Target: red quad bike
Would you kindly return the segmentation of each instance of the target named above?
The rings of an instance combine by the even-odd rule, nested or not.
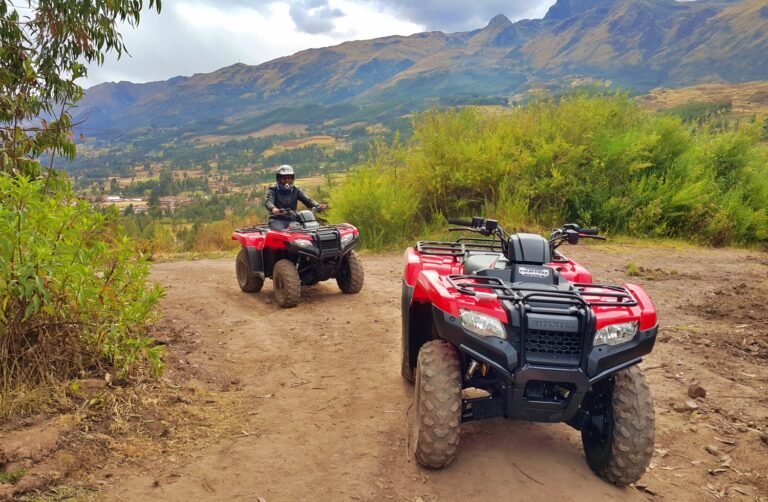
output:
[[[272,278],[276,303],[284,309],[298,305],[302,285],[312,285],[334,277],[342,292],[350,294],[357,293],[363,288],[364,272],[361,260],[353,250],[359,242],[359,231],[351,224],[321,225],[312,210],[297,211],[283,210],[282,214],[293,220],[285,230],[272,230],[265,224],[235,230],[231,238],[240,242],[242,247],[236,259],[236,276],[241,290],[249,293],[261,291],[265,278]]]
[[[549,241],[538,235],[522,233],[507,235],[494,220],[474,217],[471,221],[449,220],[450,224],[462,226],[451,230],[476,232],[486,237],[465,237],[453,242],[421,241],[406,250],[402,297],[402,376],[415,384],[415,457],[422,466],[441,469],[455,459],[462,422],[496,417],[541,422],[564,422],[580,431],[587,462],[596,475],[620,486],[638,481],[650,463],[654,444],[654,409],[649,388],[638,364],[653,348],[658,328],[656,312],[648,295],[638,285],[595,285],[588,270],[555,250],[562,243],[576,244],[582,238],[602,239],[595,229],[582,229],[571,223],[553,232]]]

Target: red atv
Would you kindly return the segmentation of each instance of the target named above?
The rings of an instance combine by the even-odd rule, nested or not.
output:
[[[265,224],[235,230],[231,237],[243,245],[236,259],[236,275],[241,290],[248,293],[261,291],[265,278],[273,279],[275,298],[278,305],[284,309],[298,305],[302,285],[312,285],[334,277],[342,293],[356,294],[363,288],[364,272],[361,260],[353,250],[359,242],[359,231],[351,224],[321,225],[312,210],[297,211],[284,210],[282,215],[292,220],[285,230],[272,230]]]
[[[415,384],[415,456],[420,465],[441,469],[456,458],[461,422],[497,417],[540,422],[565,422],[581,432],[587,462],[596,474],[620,486],[635,482],[643,475],[652,457],[654,442],[654,410],[649,388],[638,364],[653,348],[658,328],[655,308],[645,291],[632,283],[619,286],[593,283],[589,271],[555,250],[561,243],[577,244],[580,238],[602,239],[595,229],[581,229],[573,223],[553,232],[549,241],[538,235],[522,233],[507,235],[494,220],[474,217],[472,221],[450,220],[451,230],[479,232],[484,238],[468,237],[452,242],[421,241],[406,251],[402,295],[402,376]]]

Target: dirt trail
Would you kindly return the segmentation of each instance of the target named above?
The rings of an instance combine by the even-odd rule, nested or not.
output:
[[[167,289],[162,308],[166,322],[176,322],[196,343],[183,362],[193,377],[233,383],[244,404],[237,433],[204,448],[194,444],[107,474],[103,495],[112,500],[306,500],[554,500],[567,501],[619,499],[697,500],[721,497],[749,500],[768,495],[768,447],[759,436],[768,426],[766,387],[768,380],[768,316],[766,312],[768,255],[730,250],[680,250],[603,245],[568,248],[568,254],[585,264],[601,282],[637,282],[647,288],[659,309],[662,331],[655,352],[645,362],[657,408],[657,448],[651,468],[637,488],[619,489],[598,479],[584,462],[579,433],[565,426],[495,420],[469,424],[463,429],[458,459],[444,471],[427,471],[417,466],[408,451],[407,419],[413,388],[399,376],[401,255],[363,255],[367,283],[359,295],[342,295],[333,281],[303,289],[299,307],[282,311],[273,304],[270,280],[259,294],[240,293],[234,275],[234,259],[158,263],[151,277]],[[693,379],[706,389],[707,396],[694,402],[686,393]],[[627,263],[642,267],[639,277],[627,278]]]

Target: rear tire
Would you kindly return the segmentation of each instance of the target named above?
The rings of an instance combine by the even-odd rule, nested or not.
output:
[[[252,293],[260,291],[262,289],[264,282],[263,274],[257,273],[252,270],[249,263],[246,249],[243,247],[238,254],[236,260],[236,274],[239,287],[243,292]]]
[[[298,303],[300,298],[301,286],[299,275],[294,263],[287,259],[283,259],[275,263],[272,275],[275,298],[279,307],[284,308],[290,308],[295,307]]]
[[[362,263],[358,255],[354,251],[350,251],[343,259],[340,269],[336,278],[337,283],[341,291],[346,294],[355,294],[362,290],[364,283],[364,271]]]
[[[458,448],[462,409],[460,361],[456,349],[448,342],[441,340],[434,340],[424,344],[419,352],[416,373],[415,394],[416,398],[415,455],[417,462],[425,467],[436,469],[444,468],[455,459]]]
[[[640,369],[635,366],[619,372],[607,381],[601,382],[593,388],[588,407],[591,417],[582,427],[582,440],[587,461],[589,465],[596,474],[605,480],[620,486],[624,486],[638,481],[646,471],[653,453],[655,433],[653,403],[649,387]]]

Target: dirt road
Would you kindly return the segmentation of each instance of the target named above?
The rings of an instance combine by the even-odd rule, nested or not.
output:
[[[768,496],[768,447],[760,432],[768,430],[768,402],[766,398],[768,347],[768,254],[744,251],[658,248],[608,245],[566,248],[566,253],[591,269],[597,281],[639,283],[649,291],[659,311],[662,328],[656,350],[644,363],[656,404],[657,442],[651,468],[638,486],[620,489],[599,480],[584,462],[579,433],[566,426],[496,420],[469,424],[463,429],[458,459],[444,471],[427,471],[416,465],[409,450],[407,419],[413,388],[399,376],[401,255],[363,255],[367,283],[359,295],[341,295],[334,281],[303,289],[299,307],[282,311],[273,304],[270,280],[259,294],[240,293],[234,275],[234,259],[158,263],[151,277],[167,289],[162,308],[167,326],[173,325],[185,340],[184,352],[170,347],[170,372],[237,395],[237,422],[234,432],[212,442],[189,443],[140,462],[105,470],[103,492],[111,500],[338,500],[644,500],[754,499]],[[689,385],[695,381],[707,392],[705,398],[688,397]],[[628,277],[628,265],[640,275]]]

